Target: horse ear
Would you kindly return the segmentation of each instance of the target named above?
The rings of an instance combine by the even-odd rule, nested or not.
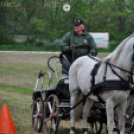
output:
[[[132,62],[134,61],[134,43],[133,46],[133,51]]]

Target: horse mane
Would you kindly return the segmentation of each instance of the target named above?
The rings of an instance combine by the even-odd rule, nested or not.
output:
[[[121,42],[112,53],[111,53],[106,57],[102,60],[105,62],[108,61],[112,59],[114,62],[120,54],[125,45],[128,40],[129,39],[133,37],[134,37],[134,33],[132,34]]]

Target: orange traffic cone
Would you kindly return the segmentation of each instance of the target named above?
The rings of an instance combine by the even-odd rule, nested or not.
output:
[[[2,107],[0,121],[0,134],[16,134],[17,132],[13,122],[12,118],[6,105],[4,104]]]

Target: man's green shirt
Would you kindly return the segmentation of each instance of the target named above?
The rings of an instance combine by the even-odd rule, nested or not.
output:
[[[66,33],[62,40],[62,44],[61,48],[62,52],[67,52],[71,51],[70,49],[70,45],[73,44],[75,44],[74,56],[74,60],[75,59],[81,56],[87,55],[88,53],[92,53],[95,57],[97,53],[97,50],[96,43],[95,43],[93,38],[89,33],[84,31],[80,36],[78,35],[73,31],[70,32]]]

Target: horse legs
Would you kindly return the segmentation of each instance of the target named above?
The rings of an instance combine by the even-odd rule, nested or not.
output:
[[[114,104],[112,100],[113,99],[109,99],[106,101],[106,105],[107,117],[107,126],[108,134],[112,134],[113,133],[114,123],[114,113],[113,108],[114,110]]]
[[[71,110],[70,113],[71,119],[71,123],[70,134],[75,134],[75,120],[76,112],[76,108],[75,108]],[[79,94],[79,90],[75,90],[71,92],[70,95],[71,108],[76,104],[78,95]]]
[[[132,98],[128,98],[127,101],[127,108],[129,108],[131,106]]]
[[[82,115],[83,119],[83,133],[81,134],[88,134],[87,125],[87,120],[89,113],[89,112],[92,107],[94,103],[94,101],[90,100],[87,98],[83,108],[83,117]]]
[[[118,128],[119,126],[120,134],[124,134],[125,132],[125,116],[127,104],[127,101],[125,101],[119,105],[117,113],[119,121]]]

